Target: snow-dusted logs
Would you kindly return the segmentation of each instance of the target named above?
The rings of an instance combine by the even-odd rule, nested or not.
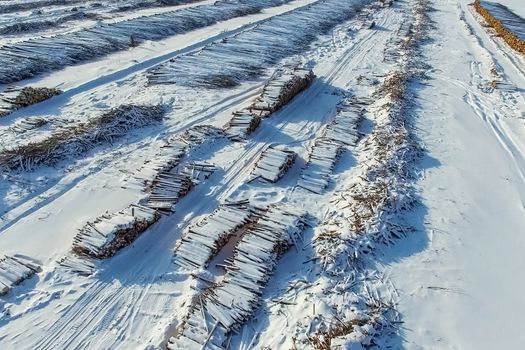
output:
[[[297,185],[314,193],[319,194],[327,187],[330,181],[330,176],[334,168],[336,162],[342,151],[341,145],[331,140],[325,138],[317,139],[310,153],[306,168],[303,171]]]
[[[194,184],[190,175],[183,173],[175,173],[163,172],[158,175],[153,182],[151,191],[146,204],[147,207],[168,212],[173,211],[173,206],[193,188]]]
[[[314,73],[310,70],[296,67],[283,67],[275,72],[264,87],[259,97],[257,97],[251,106],[241,111],[235,112],[227,127],[227,132],[233,140],[241,140],[256,129],[263,118],[267,117],[281,108],[312,83],[315,77]]]
[[[13,146],[8,146],[0,151],[0,167],[11,169],[29,169],[38,165],[51,165],[64,158],[81,154],[100,144],[111,142],[118,138],[123,136],[130,130],[160,122],[164,116],[165,110],[163,106],[149,106],[123,105],[97,117],[91,119],[87,121],[62,128],[37,141]]]
[[[120,211],[112,214],[106,214],[85,225],[74,238],[73,248],[73,252],[79,255],[101,259],[110,257],[116,254],[116,252],[126,246],[130,245],[138,236],[159,219],[160,215],[157,211],[144,207],[136,205],[132,205]]]
[[[94,27],[47,37],[39,37],[25,41],[0,47],[0,84],[13,83],[52,69],[59,69],[67,65],[87,60],[138,45],[146,40],[158,40],[170,36],[180,34],[211,25],[224,20],[256,13],[267,7],[277,6],[292,0],[245,0],[241,2],[226,0],[219,0],[214,3],[148,16],[144,16],[109,24],[105,23]]]
[[[5,116],[14,111],[21,108],[41,102],[61,93],[62,91],[54,88],[34,87],[26,87],[22,88],[9,88],[0,94],[0,117]]]
[[[41,268],[34,262],[19,256],[6,256],[0,260],[0,295],[5,295],[15,286],[30,278],[37,273],[41,271]]]
[[[244,202],[237,202],[235,203],[225,203],[220,205],[215,211],[187,229],[175,250],[174,262],[179,266],[191,270],[206,267],[209,262],[229,240],[233,235],[244,227],[254,222],[260,214],[260,210],[255,208]]]
[[[272,208],[263,214],[256,224],[248,228],[234,249],[233,256],[228,262],[222,281],[204,291],[185,321],[180,330],[179,334],[168,341],[168,349],[222,349],[230,332],[237,330],[249,319],[261,301],[261,295],[277,263],[278,257],[297,241],[305,227],[305,217],[301,213],[291,212],[286,209]]]
[[[340,109],[335,118],[327,127],[325,130],[324,137],[345,146],[355,146],[361,135],[358,130],[359,124],[362,119],[361,115],[351,110],[351,107],[343,104]]]
[[[180,55],[150,71],[148,78],[151,84],[172,84],[200,88],[231,88],[244,82],[258,78],[269,68],[277,64],[285,58],[299,54],[309,48],[312,42],[338,24],[349,19],[355,14],[358,7],[362,7],[362,3],[354,0],[324,0],[275,16],[251,28],[231,37],[209,44],[204,48],[188,54]]]
[[[248,110],[244,110],[242,111],[234,112],[232,118],[229,122],[228,127],[228,133],[233,140],[239,141],[257,129],[261,121],[261,116],[252,112]]]
[[[262,153],[260,158],[257,162],[253,171],[252,175],[273,183],[278,181],[288,170],[293,164],[297,155],[292,151],[284,149],[280,149],[270,146]]]
[[[261,95],[255,101],[250,108],[251,110],[265,112],[268,114],[272,113],[280,109],[290,101],[298,94],[309,86],[314,80],[315,76],[312,70],[296,67],[292,68],[286,67],[277,72],[268,82],[265,86]]]
[[[63,270],[77,274],[81,276],[90,276],[95,272],[96,268],[96,259],[88,256],[78,256],[74,254],[69,254],[58,261],[58,263]]]

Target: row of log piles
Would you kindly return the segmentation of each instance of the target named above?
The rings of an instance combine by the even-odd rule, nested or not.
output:
[[[56,88],[34,87],[25,87],[23,88],[9,88],[0,94],[0,117],[5,116],[12,112],[21,108],[29,106],[44,101],[62,93],[62,91]]]
[[[296,153],[292,151],[284,149],[280,149],[270,146],[262,153],[253,170],[252,175],[273,183],[277,182],[288,170],[294,164],[296,157]]]
[[[305,189],[317,194],[320,194],[328,185],[330,181],[330,177],[337,161],[345,146],[355,146],[361,135],[358,130],[362,118],[361,114],[351,100],[347,100],[339,105],[337,114],[333,121],[326,127],[321,137],[316,140],[309,154],[309,158],[306,167],[303,171],[299,180],[297,186]]]
[[[263,214],[255,224],[248,228],[234,249],[233,256],[229,261],[222,281],[204,291],[186,319],[179,332],[178,336],[170,338],[168,342],[168,349],[192,349],[200,348],[221,349],[225,346],[230,333],[237,330],[246,322],[260,305],[262,293],[267,284],[281,254],[297,241],[306,225],[305,217],[302,213],[292,212],[282,208],[273,207]]]
[[[250,205],[246,202],[237,202],[233,203],[223,203],[213,212],[195,224],[186,229],[182,238],[175,249],[174,255],[174,263],[179,266],[189,270],[205,268],[209,263],[236,232],[249,225],[254,223],[260,215],[260,210]]]
[[[234,112],[232,118],[227,127],[227,131],[232,139],[238,141],[243,139],[258,127],[262,119],[277,111],[289,102],[298,94],[312,84],[315,77],[314,73],[310,70],[297,67],[284,67],[276,72],[268,81],[259,97],[258,96],[251,106],[243,110]]]
[[[143,232],[160,218],[160,214],[156,210],[136,205],[132,205],[120,211],[112,214],[106,214],[98,218],[92,222],[88,222],[84,227],[80,229],[74,240],[72,251],[79,256],[85,256],[100,259],[108,258],[114,255],[121,249],[129,245]]]
[[[0,296],[6,294],[15,286],[32,277],[37,273],[41,271],[41,267],[32,261],[19,256],[6,256],[0,260]]]
[[[514,25],[517,31],[521,31],[516,33],[509,29],[507,25],[500,19],[497,18],[490,10],[483,6],[480,0],[475,0],[473,6],[477,13],[479,13],[487,23],[490,26],[495,30],[498,35],[502,37],[505,42],[513,49],[522,54],[525,55],[525,20],[511,12],[509,9],[503,6],[495,4],[491,4],[491,6],[498,6],[498,10],[506,13],[506,17],[508,17],[514,21]]]

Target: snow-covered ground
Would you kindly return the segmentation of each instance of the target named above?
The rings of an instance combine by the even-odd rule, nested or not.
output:
[[[274,0],[213,1],[145,2],[141,8],[112,10],[138,1],[128,0],[97,7],[86,1],[85,9],[101,18],[67,22],[41,30],[9,35],[1,40],[0,57],[14,65],[0,81],[13,81],[17,86],[59,88],[63,93],[35,105],[17,107],[0,119],[0,260],[0,287],[0,349],[321,349],[330,348],[369,349],[518,349],[525,341],[519,325],[525,306],[521,297],[525,219],[525,59],[494,35],[465,0]],[[45,1],[42,12],[1,10],[8,2],[0,1],[0,28],[14,21],[60,16],[79,3]],[[187,26],[170,32],[145,33],[136,44],[133,37],[150,18],[163,25],[181,10]],[[93,40],[68,49],[70,33],[89,31]],[[501,0],[509,8],[525,18],[521,0]],[[282,158],[269,150],[284,150],[295,160],[280,169]],[[105,255],[90,255],[90,245],[101,244]],[[269,182],[259,176],[276,172]],[[32,61],[39,67],[26,75]],[[251,12],[234,11],[236,5]]]

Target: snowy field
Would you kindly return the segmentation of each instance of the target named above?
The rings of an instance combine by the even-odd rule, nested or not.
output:
[[[524,313],[525,185],[525,56],[515,48],[524,48],[525,8],[521,0],[480,1],[518,38],[511,44],[466,0],[89,0],[0,0],[0,349],[521,349],[525,341],[520,320]]]

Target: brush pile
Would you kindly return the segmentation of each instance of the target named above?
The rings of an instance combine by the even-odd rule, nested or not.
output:
[[[503,5],[495,3],[485,2],[482,4],[480,0],[475,0],[473,6],[477,13],[481,15],[488,25],[492,27],[501,38],[512,48],[525,56],[525,20],[512,12],[512,11]]]
[[[277,259],[292,245],[298,240],[306,225],[305,216],[300,213],[274,207],[262,214],[258,221],[249,227],[235,247],[233,255],[227,262],[226,273],[220,282],[204,290],[180,328],[177,335],[168,340],[168,349],[195,349],[199,348],[216,349],[223,349],[231,332],[238,330],[241,325],[248,321],[255,310],[259,307],[261,300],[261,295],[277,263]]]
[[[111,257],[119,250],[129,245],[143,232],[160,218],[160,214],[154,210],[136,205],[132,205],[116,213],[103,215],[92,222],[88,222],[84,227],[80,229],[74,240],[72,251],[80,256],[86,256],[99,259],[103,259]]]
[[[251,106],[244,110],[233,113],[233,117],[227,127],[227,132],[233,140],[241,140],[256,129],[259,125],[262,119],[279,110],[294,98],[298,94],[310,86],[315,78],[315,76],[311,70],[297,67],[284,67],[281,69],[277,70],[264,87],[262,93],[256,99]]]
[[[288,170],[294,164],[296,157],[295,152],[284,149],[280,149],[270,146],[262,153],[260,158],[257,162],[253,171],[252,175],[273,183],[277,182]]]
[[[9,88],[0,94],[0,117],[5,116],[18,109],[32,105],[43,101],[62,93],[62,91],[56,88],[34,87],[25,87],[20,89],[14,88]]]
[[[239,3],[228,0],[219,0],[212,4],[186,8],[174,11],[135,18],[114,23],[104,23],[93,27],[46,37],[39,37],[0,47],[0,84],[11,83],[32,77],[43,72],[61,68],[65,66],[84,61],[137,45],[147,40],[159,40],[170,36],[184,33],[212,25],[218,22],[259,12],[264,8],[281,5],[292,0],[246,0]]]
[[[110,143],[133,129],[147,126],[161,121],[165,112],[165,108],[161,106],[147,106],[123,105],[104,114],[84,122],[69,126],[52,133],[40,140],[0,150],[0,167],[10,170],[28,170],[39,165],[52,165],[66,157],[77,156],[103,143]]]
[[[313,42],[321,35],[327,32],[336,25],[350,19],[356,12],[356,8],[361,5],[353,0],[327,0],[313,3],[271,18],[249,30],[243,31],[233,37],[212,43],[200,50],[190,54],[179,56],[149,71],[148,79],[151,84],[176,84],[182,86],[198,88],[230,88],[236,86],[245,81],[253,80],[264,74],[265,70],[286,58],[291,57],[308,49]]]
[[[249,225],[254,223],[260,214],[260,210],[251,206],[247,203],[243,202],[221,204],[215,211],[198,222],[186,229],[182,238],[175,250],[175,256],[174,260],[175,264],[183,268],[190,270],[206,268],[209,262],[231,238],[235,233]]]
[[[41,270],[40,266],[25,258],[18,256],[6,256],[0,260],[0,296],[6,294],[15,286],[32,277]]]

